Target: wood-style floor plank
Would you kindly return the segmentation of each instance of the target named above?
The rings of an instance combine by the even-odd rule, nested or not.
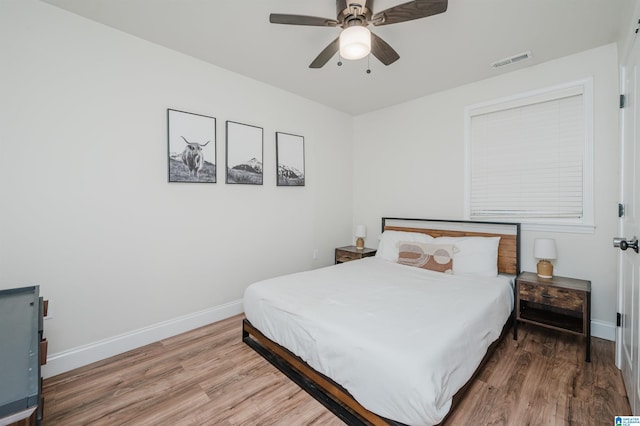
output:
[[[217,425],[228,426],[251,425],[342,425],[341,421],[241,341],[241,315],[231,318],[44,380],[45,425]],[[515,343],[508,334],[478,375],[460,403],[445,420],[444,425],[590,425],[611,424],[614,415],[631,415],[620,372],[614,365],[614,343],[598,339],[592,339],[592,363],[584,363],[584,343],[578,337],[530,326],[524,326],[519,329],[519,340]]]

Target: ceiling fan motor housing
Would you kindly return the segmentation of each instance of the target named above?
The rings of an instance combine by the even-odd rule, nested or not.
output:
[[[345,29],[352,26],[367,26],[372,16],[372,12],[366,7],[358,3],[350,3],[346,8],[338,12],[337,18],[340,23],[340,26]]]

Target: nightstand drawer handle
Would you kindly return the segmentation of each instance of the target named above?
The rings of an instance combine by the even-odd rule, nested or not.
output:
[[[542,296],[544,298],[556,298],[558,297],[547,293],[543,293]]]

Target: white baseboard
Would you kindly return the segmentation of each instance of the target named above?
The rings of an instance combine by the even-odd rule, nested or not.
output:
[[[42,367],[42,374],[44,378],[50,377],[145,345],[239,314],[243,312],[243,300],[238,300],[159,323],[116,336],[47,356],[47,364]]]
[[[613,323],[597,320],[591,320],[591,336],[613,341],[617,340],[616,339],[616,327],[615,323]]]

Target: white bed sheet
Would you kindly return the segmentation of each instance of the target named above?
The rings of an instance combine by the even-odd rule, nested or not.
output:
[[[343,386],[361,405],[380,416],[411,425],[430,425],[439,423],[450,409],[452,396],[467,382],[479,364],[491,343],[497,339],[513,308],[513,292],[508,277],[476,278],[449,275],[398,264],[374,257],[262,281],[248,287],[243,298],[246,318],[270,339],[287,348],[317,370]]]

